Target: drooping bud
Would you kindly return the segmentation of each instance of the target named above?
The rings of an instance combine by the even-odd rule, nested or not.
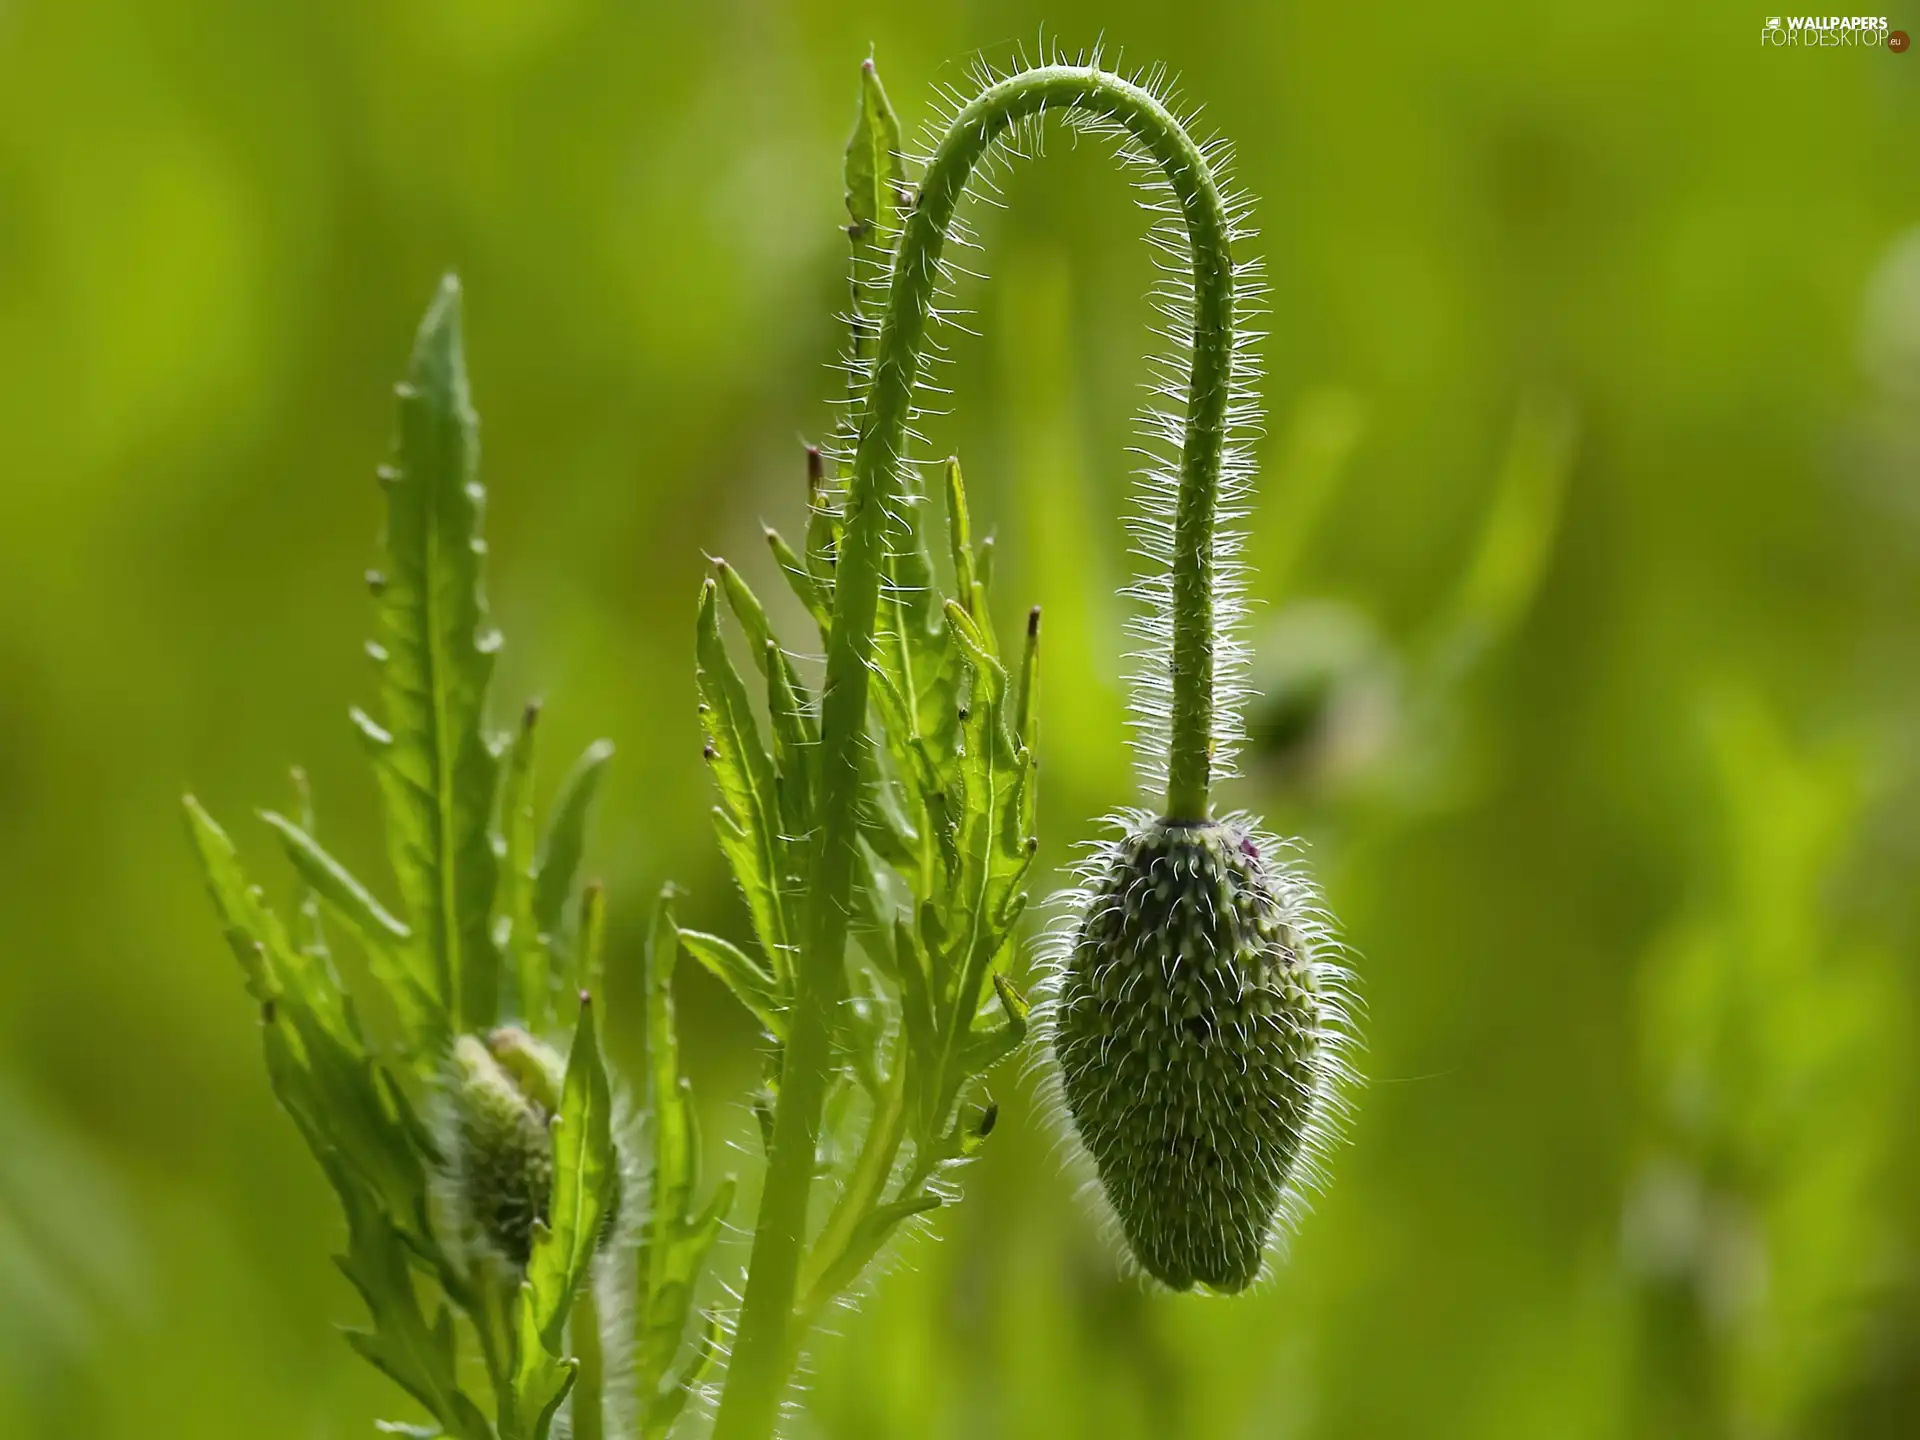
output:
[[[1096,861],[1059,984],[1052,1034],[1067,1106],[1135,1258],[1149,1274],[1174,1289],[1244,1290],[1258,1275],[1278,1216],[1329,1119],[1342,1011],[1328,988],[1333,969],[1314,960],[1310,892],[1302,879],[1263,858],[1254,840],[1235,823],[1150,820],[1133,826]]]

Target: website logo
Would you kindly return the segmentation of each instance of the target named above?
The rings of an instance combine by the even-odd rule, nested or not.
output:
[[[1899,54],[1908,47],[1906,32],[1892,30],[1886,16],[1767,16],[1764,22],[1761,36],[1762,46],[1792,48],[1887,48]]]

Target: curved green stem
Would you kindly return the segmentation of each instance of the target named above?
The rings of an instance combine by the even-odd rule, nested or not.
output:
[[[1171,719],[1167,806],[1171,819],[1205,819],[1212,764],[1214,639],[1213,532],[1226,436],[1233,349],[1234,279],[1228,214],[1209,164],[1176,118],[1146,89],[1098,69],[1049,65],[1015,74],[988,87],[954,118],[923,177],[900,238],[866,404],[861,416],[834,587],[834,611],[822,701],[818,815],[804,953],[799,957],[769,1165],[715,1440],[763,1440],[772,1435],[798,1349],[795,1300],[831,1055],[832,1018],[846,995],[845,955],[859,785],[887,512],[899,500],[905,435],[924,358],[941,257],[955,210],[979,161],[1012,124],[1051,111],[1076,111],[1120,126],[1159,167],[1181,209],[1193,252],[1194,332],[1175,530],[1172,588]]]

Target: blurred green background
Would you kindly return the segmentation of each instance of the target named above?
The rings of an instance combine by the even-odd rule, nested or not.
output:
[[[605,733],[620,746],[592,854],[613,895],[615,970],[633,959],[652,888],[680,881],[690,924],[744,929],[708,829],[690,657],[702,553],[737,556],[770,592],[758,520],[799,528],[799,439],[826,431],[843,282],[839,161],[869,43],[910,130],[968,59],[1105,39],[1110,58],[1165,62],[1239,151],[1272,281],[1263,488],[1255,511],[1257,739],[1236,798],[1308,839],[1370,1000],[1368,1088],[1331,1186],[1272,1283],[1237,1303],[1151,1295],[1118,1278],[1017,1078],[967,1193],[818,1344],[805,1435],[825,1437],[1768,1437],[1920,1434],[1920,1204],[1916,1204],[1920,642],[1920,56],[1760,48],[1757,7],[1482,3],[1400,9],[1222,1],[874,6],[779,0],[662,5],[581,0],[0,0],[0,1435],[359,1437],[396,1397],[332,1332],[356,1304],[326,1258],[341,1233],[331,1194],[267,1093],[253,1020],[181,834],[177,795],[192,786],[275,875],[252,805],[284,803],[289,762],[308,766],[331,843],[364,874],[381,874],[377,799],[343,716],[373,685],[361,653],[393,382],[438,273],[460,270],[485,441],[502,716],[543,695],[554,756]],[[1146,375],[1143,222],[1099,145],[1058,139],[980,218],[988,270],[930,454],[956,448],[1000,551],[997,604],[1048,607],[1042,833],[1055,864],[1129,793],[1119,686],[1129,419]],[[754,1034],[717,987],[690,973],[682,1010],[715,1164],[745,1169]],[[614,976],[615,1052],[635,1038]]]

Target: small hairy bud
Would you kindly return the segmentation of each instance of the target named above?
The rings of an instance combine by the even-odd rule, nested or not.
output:
[[[547,1221],[553,1169],[552,1121],[560,1111],[566,1064],[554,1049],[516,1025],[495,1028],[483,1038],[463,1037],[454,1047],[452,1087],[458,1188],[461,1204],[476,1230],[499,1256],[516,1268],[524,1267],[531,1253],[534,1225]],[[618,1167],[598,1243],[604,1245],[617,1231],[625,1185]]]
[[[552,1107],[529,1094],[520,1077],[543,1069],[534,1054],[547,1048],[522,1032],[511,1032],[520,1039],[502,1048],[517,1063],[510,1069],[489,1039],[463,1036],[454,1047],[450,1088],[456,1141],[456,1177],[461,1205],[476,1231],[498,1255],[515,1268],[524,1267],[530,1255],[535,1224],[546,1220],[553,1175]],[[557,1096],[557,1084],[548,1093]]]
[[[1149,1274],[1174,1289],[1243,1290],[1257,1277],[1282,1204],[1318,1144],[1338,1001],[1321,992],[1303,881],[1264,860],[1254,840],[1235,823],[1155,820],[1134,825],[1095,862],[1059,985],[1053,1039],[1067,1106],[1136,1260]]]

